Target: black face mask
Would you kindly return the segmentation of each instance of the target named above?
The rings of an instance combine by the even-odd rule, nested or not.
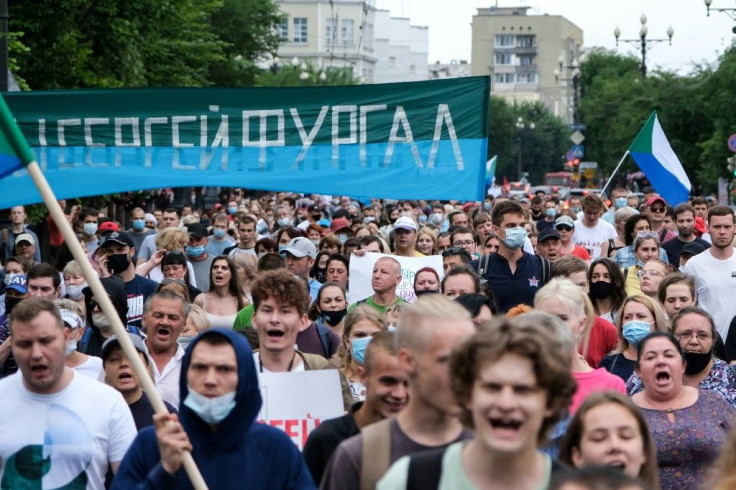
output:
[[[326,269],[318,269],[316,275],[315,279],[319,282],[323,284],[326,282]]]
[[[705,369],[712,358],[712,353],[710,352],[705,353],[691,352],[685,352],[684,356],[686,363],[685,373],[691,375],[700,373]]]
[[[323,311],[322,316],[327,324],[334,326],[339,324],[347,314],[347,309],[343,309],[341,310]]]
[[[127,269],[130,264],[130,259],[128,254],[112,254],[108,255],[107,262],[107,267],[111,274],[115,275],[123,272]]]
[[[313,220],[318,221],[321,219],[321,214],[312,214],[311,216]]]
[[[590,292],[593,297],[597,299],[605,299],[611,296],[613,288],[612,283],[604,281],[598,281],[590,283]]]
[[[423,295],[432,294],[438,294],[441,292],[438,290],[418,290],[420,291],[415,291],[416,296],[419,297]]]
[[[6,295],[5,300],[5,304],[6,314],[9,315],[11,314],[13,308],[25,298],[22,298],[10,297]]]

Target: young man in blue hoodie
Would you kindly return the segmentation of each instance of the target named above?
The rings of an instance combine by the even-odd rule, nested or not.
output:
[[[190,451],[208,487],[213,489],[228,488],[270,489],[279,488],[311,489],[315,486],[300,453],[289,437],[283,431],[255,422],[262,404],[256,370],[251,349],[243,336],[230,330],[213,329],[204,332],[191,343],[184,356],[180,381],[181,400],[178,417],[172,414],[159,414],[154,416],[155,427],[148,427],[140,432],[126,454],[112,485],[112,489],[153,488],[171,489],[193,488],[182,466],[183,451]]]

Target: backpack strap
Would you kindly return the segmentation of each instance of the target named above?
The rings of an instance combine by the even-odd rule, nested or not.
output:
[[[327,327],[322,324],[315,322],[321,345],[325,353],[325,358],[331,358],[331,340],[330,331]]]
[[[626,268],[622,268],[623,275],[624,281],[625,284],[629,271],[629,267],[624,267]]]
[[[543,257],[539,257],[541,264],[542,276],[543,284],[547,284],[549,281],[550,271],[550,267],[549,263],[547,259]]]
[[[728,366],[731,371],[731,372],[735,379],[736,377],[736,365],[732,364],[728,364]]]
[[[362,442],[362,452],[360,490],[374,490],[377,483],[384,474],[388,471],[391,461],[391,427],[392,419],[387,419],[371,424],[363,428],[361,432]]]
[[[420,452],[410,456],[407,480],[406,490],[438,490],[442,471],[442,461],[447,448],[443,448]]]
[[[86,354],[87,347],[92,333],[92,328],[88,327],[85,331],[83,335],[78,344],[78,351]]]

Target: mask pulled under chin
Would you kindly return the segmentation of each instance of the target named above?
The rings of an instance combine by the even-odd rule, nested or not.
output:
[[[204,421],[210,424],[218,424],[227,417],[235,406],[235,398],[236,392],[234,391],[217,397],[209,398],[199,394],[188,386],[189,392],[183,403]]]

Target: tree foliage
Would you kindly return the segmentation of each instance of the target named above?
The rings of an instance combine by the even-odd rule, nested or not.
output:
[[[301,62],[296,58],[284,64],[277,60],[269,69],[261,71],[256,78],[256,86],[269,87],[310,86],[320,85],[327,86],[350,85],[361,84],[361,79],[354,77],[352,66],[319,68],[308,62]]]

